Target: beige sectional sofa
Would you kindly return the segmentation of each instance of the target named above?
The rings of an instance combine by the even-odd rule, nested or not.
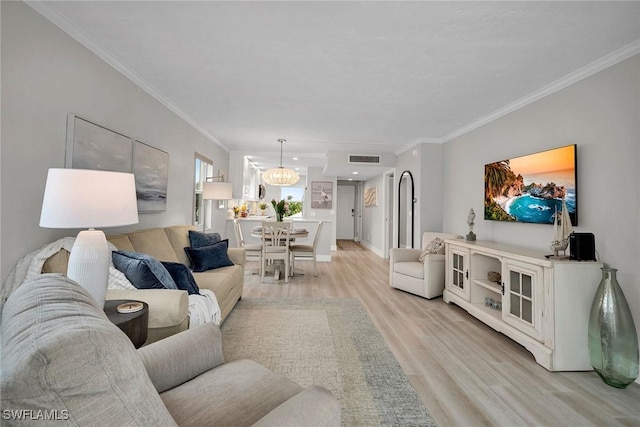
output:
[[[90,295],[76,283],[61,275],[38,275],[15,290],[4,306],[0,323],[0,336],[3,347],[0,363],[0,411],[4,414],[15,412],[26,416],[22,421],[9,417],[3,420],[8,425],[138,426],[237,426],[286,427],[290,426],[331,427],[341,425],[341,406],[329,391],[318,386],[306,388],[250,360],[237,360],[225,363],[220,328],[210,322],[136,350],[130,341],[106,316]]]
[[[133,299],[146,302],[149,306],[149,326],[147,344],[188,329],[189,323],[189,309],[187,292],[182,290],[158,289],[131,290],[127,289],[108,289],[107,299]],[[179,225],[162,228],[147,229],[120,235],[108,236],[107,239],[120,250],[144,253],[152,256],[160,261],[179,262],[189,266],[189,261],[183,249],[190,246],[188,232],[196,227]],[[221,311],[223,322],[243,294],[245,253],[243,248],[228,248],[228,256],[235,265],[193,274],[199,288],[209,289],[216,295]],[[68,251],[61,251],[44,262],[43,273],[66,273],[68,258]]]

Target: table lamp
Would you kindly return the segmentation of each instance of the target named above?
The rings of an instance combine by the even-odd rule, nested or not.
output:
[[[76,169],[61,169],[51,168],[48,172],[39,226],[46,228],[90,228],[78,234],[71,251],[68,265],[67,276],[78,283],[91,294],[100,307],[104,306],[108,281],[111,254],[104,233],[92,227],[111,227],[128,225],[138,223],[138,217],[134,175],[129,173]]]

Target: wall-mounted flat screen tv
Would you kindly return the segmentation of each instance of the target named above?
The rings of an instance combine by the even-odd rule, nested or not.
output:
[[[577,226],[577,177],[576,144],[528,155],[486,164],[484,168],[484,219],[491,220],[549,224],[554,224],[554,216],[562,211],[562,203],[564,199],[573,226]]]

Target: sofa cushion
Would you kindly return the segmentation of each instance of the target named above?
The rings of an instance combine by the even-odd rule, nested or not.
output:
[[[70,255],[70,252],[65,249],[62,249],[47,259],[44,264],[42,268],[42,273],[57,273],[65,275],[67,274],[67,268]]]
[[[128,234],[129,239],[131,242],[135,252],[144,253],[152,256],[158,260],[162,261],[179,262],[179,261],[163,228],[157,228],[153,229],[139,231]]]
[[[219,233],[204,233],[197,231],[193,230],[189,230],[188,234],[191,248],[198,248],[212,245],[221,241],[221,237]]]
[[[239,287],[237,283],[243,283],[244,275],[244,269],[237,265],[233,265],[203,272],[194,272],[193,275],[200,289],[208,289],[213,292],[220,303],[225,300],[234,289]]]
[[[110,236],[106,239],[115,246],[119,250],[124,251],[135,252],[133,245],[129,239],[128,235],[118,235],[114,236]]]
[[[227,253],[228,245],[228,239],[226,239],[213,245],[199,248],[186,248],[184,249],[191,262],[191,267],[194,272],[201,272],[205,271],[233,265]]]
[[[424,264],[420,262],[415,261],[413,262],[398,262],[394,264],[394,272],[420,279],[424,279]]]
[[[165,262],[163,260],[162,264],[167,270],[176,284],[178,289],[185,290],[190,294],[199,294],[199,288],[191,272],[188,267],[181,263]]]
[[[178,289],[177,285],[168,271],[160,262],[151,256],[141,253],[121,251],[112,251],[112,257],[115,268],[122,272],[133,285],[139,289]]]
[[[2,410],[45,411],[56,410],[59,417],[67,418],[57,424],[85,426],[128,425],[175,425],[149,378],[142,363],[129,339],[113,324],[109,321],[90,295],[76,283],[61,275],[45,274],[23,284],[8,299],[3,309],[0,331],[2,345],[1,372]],[[32,420],[33,425],[41,423]]]
[[[190,262],[184,250],[185,247],[189,247],[190,243],[188,235],[188,230],[195,230],[195,226],[183,225],[175,225],[164,228],[165,232],[179,263],[189,266]]]
[[[211,425],[215,419],[215,425],[226,426],[251,426],[275,408],[303,390],[301,386],[283,376],[272,371],[250,360],[236,360],[217,367],[202,374],[195,378],[160,395],[168,410],[179,425]],[[207,396],[207,403],[203,406],[201,396]]]

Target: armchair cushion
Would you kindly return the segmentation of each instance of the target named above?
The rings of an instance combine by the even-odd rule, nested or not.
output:
[[[424,264],[421,262],[401,262],[394,264],[393,271],[396,273],[420,279],[424,279]]]

